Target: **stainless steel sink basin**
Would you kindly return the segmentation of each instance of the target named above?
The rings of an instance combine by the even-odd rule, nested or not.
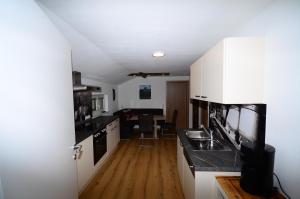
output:
[[[210,138],[210,136],[207,132],[203,130],[189,130],[186,132],[186,136],[191,139],[194,140],[209,140]]]
[[[229,147],[225,145],[216,140],[212,140],[208,139],[210,140],[192,140],[191,142],[193,149],[193,150],[198,151],[202,150],[219,151],[231,151],[230,147]]]
[[[188,138],[192,146],[194,151],[199,151],[203,150],[208,151],[206,150],[213,151],[231,151],[231,148],[226,145],[225,145],[217,139],[210,136],[206,129],[203,128],[199,130],[190,130],[186,131],[186,135]]]

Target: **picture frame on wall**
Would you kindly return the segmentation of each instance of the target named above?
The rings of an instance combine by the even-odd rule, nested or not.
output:
[[[139,98],[142,99],[151,99],[151,85],[140,85],[139,88]]]
[[[115,101],[116,96],[115,89],[112,89],[112,93],[113,101]]]

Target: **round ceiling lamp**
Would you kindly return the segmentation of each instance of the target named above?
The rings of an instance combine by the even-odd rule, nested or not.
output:
[[[151,55],[156,58],[163,57],[165,56],[165,53],[162,51],[156,51]]]

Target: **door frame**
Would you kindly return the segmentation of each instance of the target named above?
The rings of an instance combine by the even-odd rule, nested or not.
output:
[[[168,103],[167,105],[168,93],[167,91],[168,87],[168,83],[179,83],[186,82],[187,84],[187,102],[186,106],[187,110],[187,115],[186,119],[187,124],[187,128],[189,128],[189,122],[190,108],[189,110],[190,99],[189,94],[190,96],[190,80],[169,80],[171,81],[166,81],[166,99],[165,97],[166,114],[167,116]]]

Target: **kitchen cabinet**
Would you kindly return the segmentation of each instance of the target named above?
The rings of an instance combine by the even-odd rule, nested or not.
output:
[[[185,197],[185,199],[195,199],[195,176],[194,178],[193,174],[185,157],[183,155],[183,190]]]
[[[112,122],[106,126],[107,134],[107,153],[101,157],[101,158],[95,166],[94,163],[93,134],[78,144],[76,145],[81,147],[80,153],[77,157],[76,164],[77,164],[78,186],[79,193],[84,190],[84,189],[89,182],[101,167],[114,149],[115,149],[120,140],[120,134],[119,119],[117,119]]]
[[[117,119],[115,120],[109,124],[108,124],[106,128],[107,132],[107,150],[108,154],[112,153],[114,149],[115,149],[118,144],[120,140],[120,130],[119,119]]]
[[[115,128],[114,129],[116,136],[116,144],[114,145],[118,145],[118,144],[120,141],[120,122],[119,118],[114,121]]]
[[[81,150],[76,160],[77,165],[78,185],[78,189],[80,193],[85,187],[91,178],[94,174],[94,170],[93,153],[93,136],[89,136],[89,137],[78,144],[77,145],[77,146],[81,146]]]
[[[111,151],[113,150],[113,148],[115,137],[113,130],[113,123],[109,123],[111,124],[108,124],[106,128],[107,132],[107,150],[108,154],[112,152]]]
[[[243,37],[235,38],[233,37],[224,39],[212,48],[190,66],[191,74],[190,80],[191,84],[190,96],[192,99],[196,99],[225,104],[245,104],[264,103],[263,93],[264,87],[264,62],[265,58],[264,39],[251,37]]]
[[[240,176],[240,172],[235,172],[213,171],[195,171],[195,174],[193,175],[185,156],[183,152],[184,148],[181,146],[181,142],[178,136],[177,138],[177,167],[180,180],[183,192],[186,199],[213,199],[217,198],[218,192],[216,187],[216,183],[215,176]]]
[[[177,167],[179,178],[182,185],[183,181],[183,157],[184,159],[183,152],[183,148],[180,140],[177,136]]]
[[[201,95],[202,79],[202,73],[201,71],[202,67],[202,63],[201,63],[203,59],[201,58],[200,58],[190,66],[190,98],[195,99],[200,99]]]
[[[188,163],[184,155],[183,150],[184,150],[181,143],[180,139],[177,136],[177,167],[180,180],[183,192],[186,199],[194,199],[195,197],[195,179],[190,168]]]

